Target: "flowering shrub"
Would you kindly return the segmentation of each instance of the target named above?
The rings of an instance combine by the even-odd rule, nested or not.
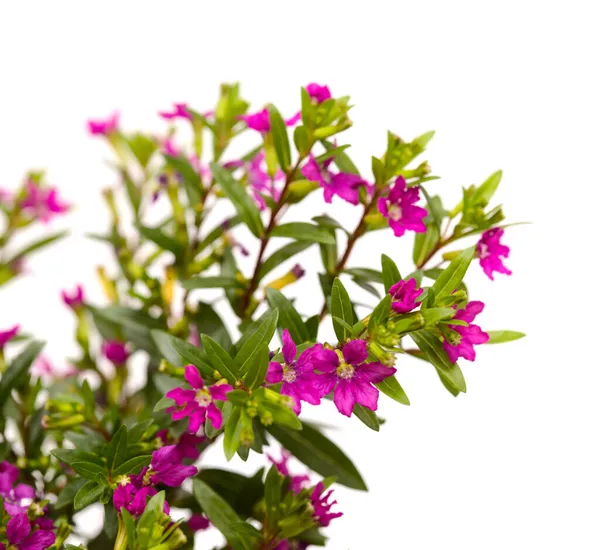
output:
[[[349,97],[334,98],[328,88],[312,83],[301,91],[301,110],[285,119],[272,104],[252,113],[234,85],[223,85],[215,110],[199,112],[182,103],[159,113],[169,128],[162,137],[122,131],[118,114],[88,123],[90,133],[105,140],[114,152],[120,185],[103,193],[112,224],[107,234],[91,236],[111,246],[116,262],[98,270],[107,303],[91,304],[81,285],[62,291],[62,300],[75,316],[79,354],[61,374],[39,354],[44,344],[20,334],[18,324],[0,332],[0,432],[0,549],[41,550],[48,548],[192,549],[194,532],[216,527],[227,541],[222,548],[286,550],[326,545],[327,526],[344,513],[335,500],[333,484],[366,491],[365,481],[350,458],[314,425],[302,420],[306,404],[319,408],[333,405],[349,421],[379,432],[378,402],[383,398],[409,405],[396,368],[413,359],[436,371],[444,387],[455,396],[467,390],[458,359],[475,360],[477,345],[508,341],[524,336],[518,332],[485,330],[474,323],[485,304],[470,297],[463,279],[475,258],[490,280],[495,272],[510,274],[503,262],[510,250],[503,244],[502,207],[489,205],[502,175],[496,172],[480,185],[464,188],[462,201],[449,211],[427,188],[433,177],[428,162],[415,163],[434,134],[430,132],[408,142],[389,132],[386,152],[372,159],[372,174],[361,174],[336,136],[351,126]],[[5,221],[0,238],[0,285],[19,275],[25,256],[62,235],[58,233],[10,255],[12,236],[37,221],[45,223],[68,210],[54,189],[44,184],[41,174],[30,174],[17,193],[1,192],[0,205]],[[348,266],[357,241],[388,230],[398,239],[414,239],[413,268],[382,253],[381,268]],[[318,276],[323,295],[303,298],[301,311],[317,306],[307,318],[282,291],[307,274],[292,258],[311,247],[319,247],[323,265]],[[294,207],[312,193],[320,194],[334,216],[336,201],[346,201],[359,211],[359,222],[353,229],[326,213],[292,222]],[[263,454],[265,467],[249,477],[228,470],[202,467],[202,452],[211,445],[221,446],[226,459]],[[74,513],[98,502],[105,512],[96,538],[73,547]],[[245,155],[230,154],[232,142],[243,133],[255,144]],[[335,339],[324,342],[320,328],[325,320],[332,323]],[[372,295],[371,305],[356,302],[356,285]],[[238,320],[228,327],[217,310],[224,305]],[[232,215],[216,219],[219,203],[230,204]],[[292,456],[307,467],[292,474],[288,462]],[[241,270],[241,260],[250,255],[252,270]],[[218,292],[224,301],[209,303],[205,298]],[[149,222],[154,211],[165,213],[161,221]],[[177,521],[170,508],[186,510]]]

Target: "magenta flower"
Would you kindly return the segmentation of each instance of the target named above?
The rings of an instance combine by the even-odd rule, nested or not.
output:
[[[392,297],[392,310],[398,313],[407,313],[413,310],[417,305],[416,298],[420,296],[423,292],[423,288],[417,289],[417,281],[413,278],[406,280],[401,280],[389,288],[389,293]]]
[[[54,544],[55,540],[55,536],[53,532],[45,529],[38,529],[34,530],[26,514],[20,513],[11,517],[6,526],[6,534],[9,544],[14,548],[18,550],[45,550]]]
[[[403,236],[406,230],[411,230],[419,233],[426,232],[426,227],[422,219],[428,214],[425,209],[415,205],[420,199],[418,187],[407,188],[406,183],[403,177],[399,176],[389,191],[387,197],[380,197],[378,201],[378,209],[388,220],[390,226],[397,237]]]
[[[19,476],[19,470],[16,466],[6,461],[0,462],[0,496],[4,502],[4,508],[8,514],[12,516],[27,512],[30,501],[36,497],[35,488],[25,484],[17,483]]]
[[[168,138],[162,141],[162,152],[167,155],[175,157],[180,155],[180,151],[172,138]]]
[[[351,417],[354,405],[357,403],[373,411],[377,410],[379,391],[373,384],[380,382],[396,372],[395,368],[386,366],[378,362],[366,363],[368,355],[366,340],[353,340],[344,345],[341,352],[343,359],[333,350],[321,347],[315,350],[311,358],[314,367],[322,373],[315,383],[322,397],[334,390],[334,402],[339,412],[346,416]]]
[[[25,185],[26,194],[21,203],[23,210],[29,212],[33,218],[46,223],[50,221],[55,215],[64,214],[69,210],[70,206],[59,199],[57,189],[53,188],[42,188],[32,181],[27,181]]]
[[[333,490],[329,490],[327,493],[323,494],[324,490],[324,486],[322,482],[319,482],[314,488],[311,497],[311,501],[313,508],[313,516],[320,525],[325,527],[329,525],[332,520],[343,516],[342,512],[332,513],[330,510],[333,505],[337,504],[337,501],[329,502],[333,492]]]
[[[270,131],[271,127],[269,113],[267,108],[262,109],[262,110],[252,114],[238,116],[238,118],[246,123],[248,128],[249,128],[264,134]],[[293,126],[298,123],[301,118],[301,113],[297,112],[293,117],[285,121],[286,126]]]
[[[466,322],[468,326],[464,326],[448,324],[451,329],[458,334],[457,341],[452,343],[445,340],[443,343],[443,347],[452,362],[456,362],[460,356],[470,361],[474,361],[476,356],[474,345],[485,344],[489,339],[488,334],[481,329],[478,325],[472,324],[475,318],[484,308],[484,303],[477,301],[472,301],[467,304],[466,308],[458,310],[455,315],[454,319]]]
[[[504,230],[500,228],[495,228],[485,231],[477,244],[477,250],[481,266],[485,274],[492,280],[494,280],[493,271],[511,276],[512,272],[503,265],[502,258],[508,258],[510,251],[509,247],[501,244],[500,240],[504,233]]]
[[[252,189],[253,195],[258,205],[260,210],[264,210],[267,206],[264,196],[270,197],[275,202],[279,200],[281,195],[281,190],[275,187],[275,182],[285,180],[285,174],[279,169],[272,180],[266,169],[265,156],[265,152],[261,151],[247,164],[247,171],[249,180],[249,184]]]
[[[208,529],[210,522],[207,517],[201,514],[193,514],[190,518],[187,523],[188,528],[193,532],[195,532]]]
[[[311,83],[306,86],[306,90],[311,98],[318,104],[319,104],[326,100],[331,98],[332,96],[328,86],[322,86],[315,83]]]
[[[173,110],[169,112],[167,111],[163,111],[159,112],[159,116],[166,120],[171,120],[175,119],[180,118],[188,120],[192,120],[192,114],[188,111],[186,103],[173,103]]]
[[[290,335],[288,330],[284,329],[282,336],[283,344],[282,352],[284,360],[284,364],[272,361],[269,364],[266,381],[271,384],[283,382],[281,389],[281,394],[291,396],[294,402],[293,410],[298,415],[301,410],[301,400],[314,405],[319,405],[321,396],[315,385],[318,377],[315,373],[311,358],[317,349],[315,346],[302,352],[296,361],[297,348]]]
[[[0,189],[0,204],[6,204],[10,201],[12,197],[12,193],[8,190],[1,188]]]
[[[166,397],[175,401],[175,405],[166,409],[174,421],[189,418],[188,431],[195,434],[208,418],[216,430],[220,429],[223,421],[222,413],[216,405],[214,401],[225,401],[227,393],[233,389],[229,384],[215,384],[211,386],[205,386],[197,368],[192,365],[186,365],[184,375],[186,380],[193,389],[175,388],[166,393]]]
[[[181,464],[181,456],[176,446],[172,445],[163,447],[153,452],[150,467],[148,471],[150,481],[154,484],[161,483],[170,487],[180,487],[184,480],[197,474],[198,470],[195,466],[188,466]]]
[[[123,507],[136,518],[144,512],[148,499],[156,494],[157,490],[152,486],[144,486],[134,478],[136,476],[130,476],[121,481],[115,490],[113,496],[113,504],[118,513]],[[165,501],[165,513],[169,513],[167,504]]]
[[[127,348],[127,344],[117,340],[107,340],[102,345],[102,352],[106,358],[110,361],[116,366],[120,366],[124,364],[127,360],[130,354]]]
[[[20,325],[16,324],[11,328],[0,332],[0,351],[2,351],[5,345],[17,335],[20,329]]]
[[[309,475],[292,475],[289,469],[288,464],[289,460],[292,455],[287,451],[282,449],[282,455],[280,460],[275,459],[271,455],[267,454],[268,459],[276,468],[279,473],[290,478],[290,490],[297,494],[303,489],[310,480]]]
[[[175,446],[176,448],[177,461],[181,461],[186,458],[194,461],[198,459],[202,451],[197,448],[206,441],[205,437],[185,432],[181,435]]]
[[[360,198],[359,190],[361,186],[365,186],[369,194],[372,188],[368,182],[362,179],[359,175],[341,172],[336,174],[332,173],[328,168],[333,160],[332,158],[326,160],[321,167],[316,159],[311,155],[301,171],[301,172],[307,180],[317,182],[324,190],[324,199],[327,203],[331,203],[334,195],[338,196],[344,200],[354,205],[359,204]]]
[[[75,310],[79,308],[83,305],[84,299],[84,295],[83,288],[79,283],[71,293],[66,290],[61,290],[61,296],[64,303],[70,308]]]
[[[91,135],[101,135],[108,136],[118,131],[119,121],[119,113],[116,111],[106,119],[99,119],[93,120],[91,119],[87,121],[88,130]]]

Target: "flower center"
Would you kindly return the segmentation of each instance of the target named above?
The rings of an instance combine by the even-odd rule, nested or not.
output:
[[[120,475],[115,480],[118,485],[125,486],[129,484],[131,482],[129,476],[127,475]]]
[[[209,391],[205,388],[200,388],[196,393],[195,399],[198,404],[202,407],[207,407],[212,401],[212,397]]]
[[[397,221],[401,220],[403,214],[401,206],[397,204],[393,204],[388,207],[388,212],[389,218],[393,220],[393,221]]]
[[[484,259],[490,256],[490,254],[488,246],[486,243],[481,243],[479,249],[479,255],[481,259]]]
[[[353,366],[345,362],[340,362],[340,363],[336,370],[336,373],[338,377],[344,380],[348,380],[352,378],[355,370]]]
[[[295,382],[297,378],[297,374],[296,370],[293,366],[285,365],[283,369],[283,373],[282,377],[283,381],[289,383],[293,383]]]

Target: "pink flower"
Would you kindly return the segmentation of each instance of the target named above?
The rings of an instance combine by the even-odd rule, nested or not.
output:
[[[188,521],[187,525],[191,531],[195,532],[207,529],[210,525],[210,521],[204,515],[200,514],[193,514]]]
[[[30,212],[32,217],[45,223],[49,222],[55,215],[66,213],[71,207],[59,199],[57,189],[53,188],[42,188],[31,180],[26,183],[25,188],[26,194],[21,203],[21,207],[26,211]]]
[[[192,365],[186,365],[184,375],[186,380],[193,389],[176,388],[167,392],[166,397],[175,401],[176,405],[168,408],[167,412],[171,414],[173,420],[189,419],[188,431],[195,434],[208,418],[216,430],[220,429],[223,421],[222,412],[215,406],[215,401],[225,401],[227,393],[233,389],[229,384],[215,384],[211,386],[205,386],[197,368]]]
[[[501,244],[500,240],[504,233],[504,230],[500,228],[495,228],[485,231],[477,244],[477,250],[481,266],[485,274],[492,280],[494,280],[493,271],[511,276],[512,272],[504,266],[501,258],[508,258],[510,251],[509,247]]]
[[[289,460],[292,455],[287,450],[282,450],[282,456],[280,460],[275,459],[271,455],[267,454],[268,459],[276,468],[279,473],[286,477],[290,477],[290,490],[297,494],[303,489],[310,480],[309,475],[292,475],[289,470],[288,464]]]
[[[10,201],[12,197],[12,193],[6,189],[0,188],[0,204],[6,204]]]
[[[319,405],[321,396],[315,385],[318,377],[315,373],[311,358],[318,349],[316,345],[302,352],[296,361],[297,348],[290,335],[288,330],[284,329],[282,336],[284,365],[273,361],[269,363],[266,381],[271,384],[283,382],[281,389],[281,394],[291,396],[294,401],[293,411],[297,414],[301,412],[301,400],[314,405]]]
[[[443,343],[443,347],[452,362],[456,362],[460,356],[470,361],[474,361],[476,356],[474,345],[484,344],[489,340],[489,336],[478,325],[472,324],[475,318],[484,308],[484,304],[479,301],[473,301],[468,303],[465,309],[458,310],[453,319],[464,321],[468,323],[468,326],[453,325],[449,322],[448,326],[458,334],[457,341],[451,343],[446,340]]]
[[[248,128],[249,128],[264,134],[270,131],[271,127],[269,113],[267,108],[262,109],[262,110],[252,114],[238,116],[238,118],[246,122]],[[297,113],[292,117],[285,121],[286,126],[293,126],[298,123],[301,117],[301,113]]]
[[[99,119],[93,120],[91,119],[87,121],[88,130],[90,134],[95,135],[101,135],[108,136],[118,131],[119,119],[119,113],[116,111],[106,119]]]
[[[150,477],[150,481],[154,484],[161,483],[170,487],[180,487],[184,480],[197,474],[198,470],[195,466],[188,466],[181,464],[181,456],[176,446],[172,445],[163,447],[153,452],[149,471]]]
[[[359,175],[342,172],[335,174],[328,170],[328,167],[333,160],[332,158],[326,160],[321,167],[316,159],[311,155],[301,171],[306,179],[317,182],[324,190],[324,199],[327,203],[331,203],[334,195],[338,196],[344,200],[354,205],[359,204],[360,198],[359,191],[361,186],[365,186],[368,192],[371,193],[371,187],[369,183],[361,178]]]
[[[171,120],[179,118],[190,120],[192,120],[192,114],[188,111],[186,103],[173,103],[173,110],[169,112],[165,111],[158,112],[163,119],[167,120]]]
[[[148,499],[156,494],[157,490],[152,486],[145,486],[133,476],[129,476],[129,479],[124,479],[116,488],[113,495],[113,504],[118,513],[123,507],[135,517],[139,516],[144,512]],[[168,513],[168,505],[165,501],[165,513]]]
[[[46,382],[56,378],[66,378],[74,375],[78,373],[77,368],[71,365],[68,366],[64,369],[60,370],[55,367],[47,356],[41,354],[37,359],[30,370],[32,376],[44,379]]]
[[[162,141],[162,152],[167,155],[175,157],[180,155],[180,151],[172,138],[168,138]]]
[[[306,90],[312,99],[318,104],[319,104],[326,100],[331,98],[332,96],[328,86],[322,86],[315,83],[311,83],[306,86]]]
[[[406,280],[401,280],[392,286],[390,288],[388,293],[392,296],[392,310],[398,313],[406,313],[412,311],[417,305],[416,298],[418,297],[423,293],[423,289],[416,289],[417,281],[413,278]]]
[[[272,180],[266,169],[265,158],[265,152],[261,151],[247,164],[247,171],[249,180],[249,184],[252,189],[254,197],[261,211],[266,208],[266,202],[264,196],[268,196],[275,202],[279,200],[281,195],[281,190],[276,188],[275,182],[285,180],[285,174],[279,169]]]
[[[20,329],[20,325],[16,324],[11,328],[0,332],[0,351],[2,351],[5,345],[17,335]]]
[[[314,488],[311,497],[311,501],[313,508],[313,516],[320,525],[325,527],[329,525],[332,520],[343,516],[342,512],[334,513],[330,512],[331,507],[337,503],[337,501],[329,502],[331,495],[332,497],[333,489],[324,494],[324,486],[322,482],[319,482]]]
[[[83,305],[84,299],[83,287],[79,283],[71,293],[66,290],[61,290],[61,296],[64,303],[69,307],[74,310],[79,308]]]
[[[311,357],[314,367],[322,373],[315,383],[322,397],[334,390],[334,402],[339,412],[346,416],[351,417],[354,405],[357,403],[373,411],[377,410],[379,391],[373,384],[380,382],[396,372],[395,368],[386,366],[378,362],[365,363],[368,356],[367,343],[363,340],[353,340],[344,345],[342,349],[343,361],[335,351],[321,347],[317,349]]]
[[[178,460],[181,461],[186,458],[188,459],[195,460],[199,458],[201,451],[197,448],[207,440],[204,436],[199,436],[186,432],[181,435],[175,446],[176,448],[176,455],[178,456]]]
[[[419,191],[417,187],[407,188],[406,183],[403,177],[399,176],[389,191],[387,197],[381,197],[378,201],[378,209],[388,220],[391,227],[397,237],[403,236],[406,230],[411,230],[417,232],[426,232],[426,227],[422,219],[428,214],[425,209],[415,205],[419,200]]]
[[[123,365],[127,360],[129,356],[129,352],[126,344],[120,341],[116,340],[107,340],[102,345],[102,352],[107,359],[117,366]]]
[[[55,540],[55,536],[53,532],[45,529],[33,529],[26,513],[20,513],[11,517],[6,526],[6,534],[9,544],[18,550],[45,550],[54,544]]]

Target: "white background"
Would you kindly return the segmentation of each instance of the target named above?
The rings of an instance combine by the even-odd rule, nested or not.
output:
[[[48,353],[59,365],[74,348],[71,342],[72,317],[60,304],[58,290],[81,280],[99,300],[92,267],[110,258],[103,246],[84,240],[83,231],[103,230],[106,218],[97,196],[103,187],[117,183],[105,164],[107,149],[85,135],[84,120],[120,109],[126,129],[166,130],[154,113],[176,101],[187,101],[200,111],[213,105],[219,82],[238,80],[255,107],[272,100],[288,115],[299,107],[299,87],[311,81],[329,84],[335,95],[352,95],[354,128],[341,138],[353,146],[352,156],[367,173],[371,155],[383,153],[387,128],[409,139],[432,128],[438,132],[426,156],[441,179],[429,188],[454,203],[462,185],[478,183],[499,167],[506,171],[498,196],[510,221],[534,221],[533,225],[509,229],[504,238],[513,250],[507,263],[515,275],[489,282],[475,266],[467,278],[473,295],[488,304],[480,320],[484,328],[523,330],[528,338],[510,345],[479,348],[476,364],[464,364],[469,392],[455,400],[443,389],[431,368],[407,360],[399,363],[399,377],[413,403],[408,409],[382,397],[380,412],[388,421],[378,434],[324,406],[319,412],[340,428],[331,436],[351,455],[367,479],[369,494],[337,489],[337,498],[345,516],[328,529],[331,549],[401,548],[406,550],[455,549],[597,549],[600,488],[598,433],[600,375],[597,354],[597,232],[599,124],[598,37],[594,2],[250,2],[104,2],[3,2],[0,7],[0,132],[1,186],[14,187],[29,167],[47,167],[50,179],[78,209],[70,216],[74,236],[30,263],[31,274],[0,294],[0,328],[19,320],[28,331],[49,340]],[[352,258],[353,266],[376,266],[381,251],[392,255],[407,273],[411,238],[396,240],[391,236],[362,243]],[[297,286],[309,314],[321,306],[314,274]],[[329,212],[342,212],[351,228],[354,214],[335,201]],[[198,549],[220,540],[215,532],[198,539]],[[319,211],[296,209],[297,220],[321,212],[322,204],[312,201]],[[316,253],[305,258],[306,267],[317,266]]]

